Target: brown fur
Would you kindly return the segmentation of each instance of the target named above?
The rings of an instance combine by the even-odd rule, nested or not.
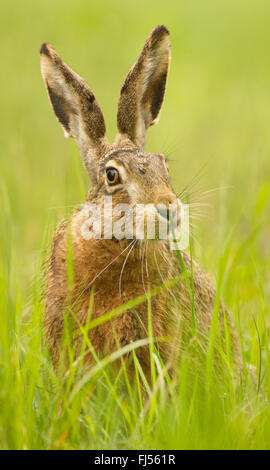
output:
[[[138,146],[143,148],[145,143],[145,134],[148,127],[156,122],[164,97],[169,65],[170,59],[170,53],[169,32],[165,26],[157,26],[152,32],[147,40],[140,56],[129,72],[122,87],[119,100],[117,117],[118,127],[120,134],[126,135],[131,141],[135,142]]]
[[[158,26],[150,35],[138,60],[128,74],[121,91],[118,110],[118,122],[119,134],[114,145],[110,145],[105,138],[105,125],[101,111],[91,90],[81,78],[65,65],[50,45],[43,45],[41,49],[42,73],[53,108],[60,123],[68,134],[76,139],[94,186],[89,190],[86,203],[93,202],[103,211],[103,195],[112,194],[113,207],[120,202],[134,206],[139,203],[157,205],[162,203],[167,206],[177,200],[170,185],[164,155],[143,152],[146,129],[157,120],[164,96],[170,55],[169,32],[164,26]],[[168,240],[145,241],[132,241],[127,239],[97,240],[85,240],[81,234],[81,227],[87,216],[80,211],[75,211],[69,223],[60,224],[54,238],[49,268],[45,318],[46,335],[50,343],[54,362],[58,362],[63,333],[64,315],[72,310],[76,318],[71,334],[77,345],[77,356],[80,352],[81,337],[78,333],[78,323],[84,325],[87,319],[91,290],[94,289],[92,320],[97,318],[128,301],[145,294],[147,289],[153,289],[181,274],[176,252],[171,250]],[[164,362],[171,361],[192,337],[191,301],[186,282],[183,276],[174,288],[166,289],[151,299],[153,334],[155,338],[165,338],[163,342],[156,343]],[[147,336],[148,322],[147,302],[142,302],[133,310],[129,310],[90,330],[89,337],[97,354],[103,355],[114,350],[117,346],[116,336],[121,346],[125,345]],[[206,345],[216,293],[212,284],[196,263],[194,263],[194,298],[198,340],[203,351]],[[229,324],[232,348],[236,364],[239,358],[239,348],[238,339],[225,306],[220,302],[220,328],[223,346],[224,342],[223,314],[225,313]],[[126,181],[111,189],[106,182],[105,174],[106,166],[111,162],[124,172]],[[72,287],[68,286],[67,269],[67,246],[70,237],[74,266],[74,281]],[[148,378],[150,373],[148,346],[138,349],[138,357]],[[191,270],[190,258],[184,251],[182,255],[189,274]],[[86,362],[92,363],[92,353],[87,351]]]

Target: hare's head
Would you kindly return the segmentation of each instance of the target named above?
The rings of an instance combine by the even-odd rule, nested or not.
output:
[[[158,26],[150,34],[138,59],[127,75],[121,90],[118,106],[117,119],[119,133],[114,144],[109,144],[105,136],[105,124],[102,112],[92,91],[85,82],[62,61],[50,44],[43,44],[41,48],[41,65],[42,75],[45,82],[50,101],[57,118],[64,130],[65,136],[74,138],[77,142],[86,168],[98,195],[111,195],[113,200],[131,205],[142,204],[153,204],[163,217],[167,217],[169,205],[174,204],[179,205],[177,199],[169,183],[168,171],[164,155],[160,154],[151,154],[144,151],[146,132],[149,127],[157,122],[164,97],[170,59],[170,48],[169,33],[165,26]]]

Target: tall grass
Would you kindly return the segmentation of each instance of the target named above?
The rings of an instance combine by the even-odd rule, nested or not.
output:
[[[258,449],[269,448],[270,422],[269,402],[270,384],[269,365],[270,271],[269,236],[270,162],[269,19],[270,7],[264,0],[203,2],[161,1],[113,2],[97,1],[21,2],[17,1],[1,6],[0,24],[2,69],[0,76],[1,110],[0,205],[1,211],[0,250],[0,447],[12,449],[187,448],[195,449],[216,448]],[[49,40],[72,67],[88,80],[105,112],[109,139],[114,137],[116,100],[125,74],[137,56],[148,32],[158,23],[165,23],[172,32],[172,64],[165,103],[158,129],[150,130],[147,149],[168,154],[173,187],[178,192],[189,183],[205,163],[209,162],[195,187],[189,186],[188,197],[195,205],[192,250],[193,257],[211,274],[217,286],[217,297],[206,355],[202,361],[193,361],[196,354],[196,315],[193,324],[194,339],[180,356],[177,381],[171,379],[152,340],[151,294],[128,305],[136,310],[136,303],[146,300],[148,304],[148,335],[146,339],[151,359],[151,381],[144,376],[135,351],[145,343],[135,343],[118,350],[106,358],[97,357],[86,332],[97,325],[91,318],[91,301],[86,325],[79,328],[84,339],[81,353],[90,348],[94,358],[94,366],[85,373],[82,369],[82,361],[74,361],[67,327],[64,336],[70,364],[68,372],[56,373],[52,366],[43,335],[44,284],[43,265],[57,220],[70,214],[73,205],[83,201],[89,184],[81,165],[74,142],[65,142],[50,110],[39,73],[38,50],[41,43]],[[219,375],[213,372],[213,346],[218,339],[217,322],[218,304],[221,296],[228,305],[240,336],[245,373],[242,381],[236,381],[231,371],[230,340],[224,318],[226,351],[222,355],[223,367]],[[134,365],[135,380],[131,382],[124,356],[127,352]],[[103,322],[122,312],[120,308],[105,315]],[[69,265],[69,279],[72,286],[72,255]],[[251,378],[250,364],[254,367],[255,386]],[[117,361],[123,365],[120,371],[112,366]],[[231,189],[212,191],[217,186]]]

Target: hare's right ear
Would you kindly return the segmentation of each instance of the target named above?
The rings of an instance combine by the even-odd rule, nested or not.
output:
[[[86,167],[93,181],[96,179],[97,161],[103,153],[106,145],[105,132],[105,124],[102,112],[93,93],[84,80],[69,68],[61,59],[50,44],[43,44],[40,51],[41,57],[41,70],[51,104],[58,120],[63,128],[66,137],[73,137],[77,142],[81,152]]]
[[[164,97],[169,65],[170,59],[170,47],[169,32],[165,26],[157,26],[151,33],[146,42],[140,56],[127,75],[121,90],[118,106],[118,112],[117,119],[120,138],[127,138],[140,147],[144,148],[147,128],[157,122],[159,114]]]

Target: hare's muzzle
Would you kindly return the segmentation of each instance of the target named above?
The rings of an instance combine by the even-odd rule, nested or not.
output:
[[[169,222],[173,222],[177,227],[180,224],[181,220],[181,204],[179,200],[177,200],[174,202],[169,204],[169,205],[162,203],[160,203],[155,206],[157,211],[158,215]]]
[[[156,209],[159,215],[168,221],[169,221],[172,219],[177,221],[178,217],[178,207],[175,203],[175,207],[171,207],[171,208],[164,205],[158,205],[157,204]]]

